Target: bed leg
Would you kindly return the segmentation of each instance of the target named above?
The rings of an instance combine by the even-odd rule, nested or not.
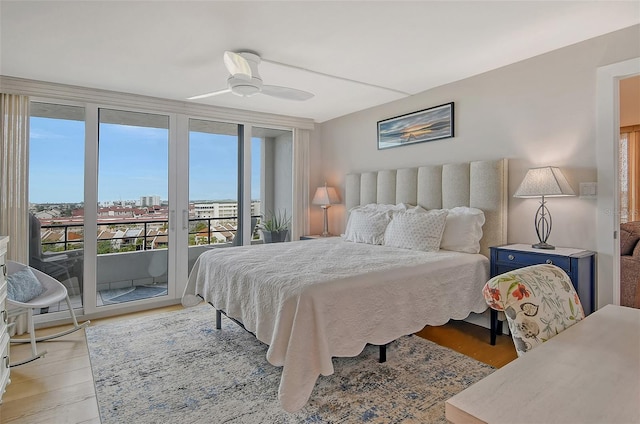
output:
[[[380,345],[379,348],[379,363],[383,363],[386,362],[386,348],[388,344],[384,344],[386,345]]]
[[[216,329],[221,329],[221,323],[222,315],[221,311],[217,310],[216,311]]]

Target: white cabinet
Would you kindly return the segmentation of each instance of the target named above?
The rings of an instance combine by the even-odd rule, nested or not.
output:
[[[6,387],[10,382],[9,359],[9,336],[7,326],[7,320],[8,316],[5,301],[7,293],[6,272],[6,254],[9,237],[4,236],[0,236],[0,362],[0,403],[2,403],[2,398],[5,391]]]

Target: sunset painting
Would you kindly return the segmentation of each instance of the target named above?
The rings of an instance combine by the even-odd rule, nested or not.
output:
[[[378,122],[378,149],[383,149],[421,142],[453,137],[454,133],[453,121],[454,117],[454,102],[400,116],[384,120]]]

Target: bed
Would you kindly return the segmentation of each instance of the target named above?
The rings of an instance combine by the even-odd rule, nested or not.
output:
[[[441,325],[452,319],[465,319],[471,312],[480,313],[487,309],[480,290],[489,277],[488,246],[506,243],[506,159],[350,174],[345,177],[345,204],[351,215],[348,224],[356,222],[355,216],[368,205],[418,205],[428,210],[454,209],[458,206],[482,210],[484,223],[477,254],[443,249],[430,252],[364,242],[354,242],[338,237],[265,245],[237,247],[233,249],[213,249],[201,255],[194,265],[183,298],[183,304],[192,303],[191,297],[197,295],[242,325],[268,346],[267,359],[273,365],[283,367],[278,396],[283,409],[291,412],[301,409],[308,401],[318,376],[333,374],[332,357],[356,357],[367,344],[384,345],[404,335],[415,333],[427,325]],[[348,226],[347,237],[354,232]]]

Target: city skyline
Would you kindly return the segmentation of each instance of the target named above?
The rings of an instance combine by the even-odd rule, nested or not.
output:
[[[136,200],[149,195],[160,196],[161,200],[168,201],[168,130],[164,129],[100,123],[98,191],[98,203]],[[29,202],[35,204],[84,203],[84,146],[85,130],[83,121],[31,117],[29,167]],[[206,133],[190,132],[189,177],[189,199],[210,201],[221,200],[237,201],[237,137]],[[260,199],[260,138],[252,138],[251,197]],[[56,143],[55,149],[48,143]]]

